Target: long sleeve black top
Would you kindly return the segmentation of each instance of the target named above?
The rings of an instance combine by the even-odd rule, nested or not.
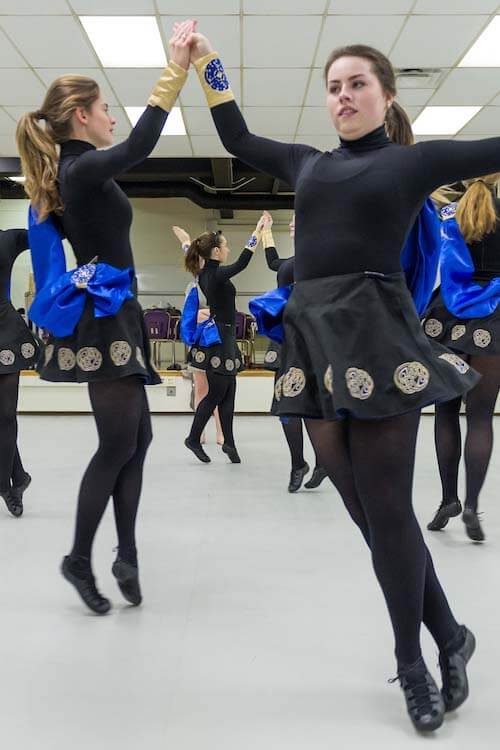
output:
[[[485,235],[481,241],[472,243],[468,245],[475,268],[474,280],[486,282],[500,276],[500,220],[495,230],[491,233]],[[500,217],[500,199],[494,198],[495,205],[497,216]]]
[[[133,267],[134,263],[129,234],[132,218],[132,211],[129,200],[113,178],[145,159],[152,151],[157,142],[169,113],[158,107],[148,106],[126,140],[106,150],[98,150],[88,141],[71,140],[62,144],[59,166],[59,187],[64,209],[61,219],[64,232],[72,246],[79,266],[87,263],[97,255],[99,260],[119,268]]]
[[[252,258],[253,252],[246,247],[234,263],[221,266],[218,260],[209,259],[205,264],[199,275],[199,284],[207,300],[211,314],[217,322],[235,325],[235,308],[236,289],[230,279],[245,269]]]
[[[383,126],[355,141],[342,141],[340,147],[330,152],[321,152],[311,146],[287,144],[256,136],[249,131],[235,101],[216,106],[211,110],[216,127],[226,149],[248,164],[285,181],[295,189],[295,208],[297,223],[295,242],[295,281],[368,270],[389,273],[401,271],[400,254],[407,236],[426,197],[441,185],[476,176],[500,171],[500,137],[464,142],[445,140],[428,141],[409,146],[399,146],[388,140]]]
[[[266,262],[269,268],[277,273],[277,284],[278,288],[288,286],[294,282],[294,257],[292,256],[286,259],[280,258],[275,247],[271,246],[265,249]]]
[[[15,261],[20,254],[29,248],[28,235],[27,231],[23,229],[11,229],[9,230],[0,230],[0,301],[8,300],[12,270]]]

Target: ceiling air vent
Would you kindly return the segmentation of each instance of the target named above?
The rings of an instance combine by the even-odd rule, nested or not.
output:
[[[415,88],[436,88],[439,84],[444,74],[443,70],[436,68],[405,68],[396,70],[396,75],[398,88],[402,89]]]

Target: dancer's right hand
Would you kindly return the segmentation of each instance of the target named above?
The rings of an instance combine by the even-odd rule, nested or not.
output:
[[[191,244],[191,240],[190,236],[187,231],[178,226],[172,226],[172,230],[177,238],[180,242],[182,246]]]
[[[169,59],[186,70],[189,68],[190,63],[191,49],[196,28],[197,20],[190,19],[180,23],[174,24],[172,36],[169,41]]]
[[[191,63],[195,62],[199,59],[214,51],[212,46],[207,37],[200,33],[196,32],[196,33],[191,34],[191,40],[190,57]]]

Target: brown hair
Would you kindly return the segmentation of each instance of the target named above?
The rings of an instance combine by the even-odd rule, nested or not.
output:
[[[387,57],[377,49],[366,45],[356,44],[337,48],[330,54],[324,68],[325,83],[328,83],[328,73],[332,64],[337,60],[343,57],[360,57],[367,60],[371,63],[373,72],[377,77],[384,92],[394,98],[397,93],[395,72],[391,63]],[[414,139],[411,124],[407,114],[401,105],[394,101],[387,111],[385,126],[389,139],[399,145],[413,145]]]
[[[494,231],[497,224],[497,217],[492,190],[500,178],[500,174],[497,173],[463,182],[468,187],[460,200],[455,217],[464,238],[467,243],[477,242],[482,240],[484,236]]]
[[[37,211],[41,222],[51,211],[62,211],[63,208],[57,184],[58,156],[56,145],[71,139],[71,118],[77,108],[82,108],[88,111],[100,94],[98,84],[93,80],[83,76],[67,75],[58,78],[50,85],[40,111],[24,113],[17,125],[16,136],[23,172],[26,178],[25,190]],[[41,127],[39,120],[45,120],[45,128]]]
[[[184,260],[185,269],[196,277],[200,271],[202,266],[201,261],[205,261],[209,259],[211,255],[211,251],[215,248],[221,246],[221,241],[222,233],[220,230],[213,232],[206,232],[200,235],[199,237],[192,241],[185,255]]]

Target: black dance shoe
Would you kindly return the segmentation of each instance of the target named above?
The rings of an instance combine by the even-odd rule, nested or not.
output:
[[[320,466],[316,465],[314,469],[310,479],[303,486],[308,489],[312,489],[317,488],[328,475],[326,471]]]
[[[32,479],[28,473],[26,473],[22,483],[12,487],[9,493],[9,503],[6,499],[7,506],[12,514],[13,516],[20,517],[23,513],[23,497],[24,493],[31,483]]]
[[[201,462],[206,463],[212,462],[210,458],[203,449],[200,443],[197,443],[186,438],[184,442],[185,446],[194,453],[194,454]]]
[[[469,694],[469,688],[466,667],[475,650],[476,642],[474,635],[465,626],[461,626],[462,644],[459,648],[453,650],[447,649],[440,653],[439,658],[439,666],[441,671],[443,686],[441,692],[444,700],[446,711],[453,711],[460,707],[465,701]]]
[[[485,540],[485,536],[479,520],[479,516],[473,509],[465,507],[462,517],[468,537],[473,541],[477,542],[481,542]]]
[[[400,670],[397,677],[388,682],[395,682],[398,678],[406,700],[407,710],[415,729],[421,732],[429,732],[437,730],[443,723],[445,711],[445,705],[441,694],[433,678],[427,669],[422,657],[415,664],[408,668]]]
[[[139,582],[138,567],[117,557],[112,567],[112,573],[117,580],[120,590],[127,601],[134,606],[140,605],[142,601],[142,595]]]
[[[222,450],[229,458],[232,463],[241,463],[241,460],[237,451],[236,447],[224,443],[222,446]]]
[[[70,556],[64,556],[61,568],[62,575],[74,586],[84,603],[95,613],[100,615],[104,615],[111,609],[111,605],[110,601],[101,595],[96,587],[95,579],[92,573],[88,560],[83,558],[71,559]]]
[[[459,500],[455,500],[451,502],[442,502],[437,511],[432,521],[427,524],[427,529],[431,531],[435,531],[442,530],[447,525],[450,518],[458,516],[463,509]]]
[[[6,506],[10,513],[15,517],[20,517],[23,513],[23,507],[22,500],[20,501],[17,496],[13,494],[13,490],[11,489],[0,492],[0,496],[4,499]]]
[[[288,493],[294,493],[298,491],[302,485],[303,480],[305,476],[309,471],[309,466],[306,461],[301,468],[297,469],[292,469],[290,474],[290,478],[288,488]]]

